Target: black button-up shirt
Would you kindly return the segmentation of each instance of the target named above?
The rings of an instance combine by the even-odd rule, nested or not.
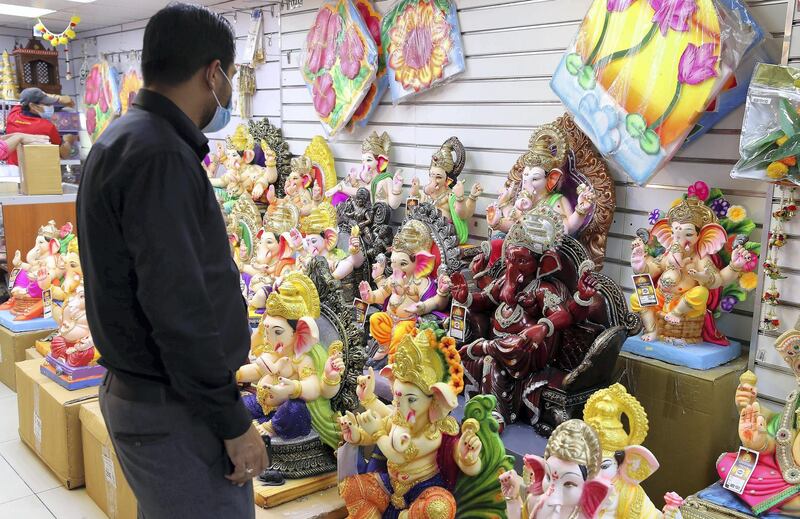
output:
[[[149,381],[170,385],[225,440],[245,433],[252,419],[240,399],[234,373],[246,361],[250,342],[246,305],[240,290],[239,274],[233,260],[221,211],[200,160],[208,151],[208,139],[174,103],[162,95],[144,89],[139,92],[130,111],[112,125],[95,142],[85,164],[77,201],[79,252],[85,279],[86,309],[91,332],[101,356],[100,362],[115,375],[133,383]]]

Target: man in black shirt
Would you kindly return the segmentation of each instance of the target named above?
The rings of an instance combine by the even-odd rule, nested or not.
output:
[[[238,271],[232,259],[223,218],[200,160],[208,153],[207,139],[200,130],[218,132],[229,120],[235,48],[233,31],[225,19],[201,7],[174,3],[151,18],[145,31],[142,56],[143,87],[129,112],[102,134],[87,157],[77,202],[80,255],[85,277],[87,318],[108,374],[100,391],[101,408],[123,470],[137,498],[140,516],[149,519],[186,518],[254,518],[252,479],[267,466],[266,448],[239,396],[234,373],[246,361],[250,343],[246,306],[240,291]]]

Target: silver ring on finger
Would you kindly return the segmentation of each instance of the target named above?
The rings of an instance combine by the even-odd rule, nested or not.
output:
[[[245,472],[249,475],[253,474],[255,471],[255,470],[251,468],[247,468]]]

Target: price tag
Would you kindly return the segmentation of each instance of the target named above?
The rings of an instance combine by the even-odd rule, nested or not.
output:
[[[450,314],[450,321],[449,336],[459,341],[463,341],[465,339],[466,327],[466,317],[468,311],[466,307],[459,304],[454,301],[452,304]]]
[[[116,488],[116,483],[115,470],[113,458],[109,448],[106,446],[104,446],[102,452],[104,471],[104,476],[107,484],[115,488]]]
[[[42,292],[42,297],[44,309],[43,312],[43,318],[47,319],[52,317],[52,313],[53,301],[51,289],[47,289]]]
[[[302,7],[303,3],[303,0],[283,0],[282,5],[284,5],[287,10],[293,10]]]
[[[33,431],[35,444],[37,452],[41,452],[42,434],[42,423],[41,419],[39,415],[35,413],[33,416]]]
[[[636,274],[632,276],[637,298],[641,307],[657,306],[658,302],[655,286],[650,274]]]
[[[354,316],[357,323],[362,326],[365,324],[367,317],[368,311],[370,304],[358,298],[355,298],[353,303],[355,315]]]
[[[725,480],[723,487],[738,494],[743,494],[749,480],[752,476],[758,461],[759,453],[741,446],[738,455]]]

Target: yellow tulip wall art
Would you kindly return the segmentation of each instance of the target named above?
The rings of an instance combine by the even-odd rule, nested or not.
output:
[[[745,7],[737,0],[594,0],[581,26],[577,38],[562,60],[553,78],[552,87],[575,117],[576,121],[608,159],[617,163],[637,183],[644,184],[677,152],[696,121],[731,76],[744,52],[755,40],[755,32],[748,28]],[[726,16],[720,16],[718,9],[725,9]]]

